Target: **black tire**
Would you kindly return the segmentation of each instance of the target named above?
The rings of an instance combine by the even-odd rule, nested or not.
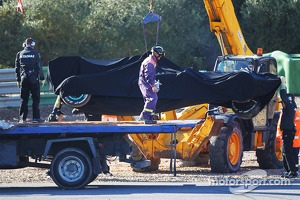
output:
[[[240,168],[242,162],[243,152],[243,141],[241,128],[237,122],[232,122],[232,123],[223,127],[222,128],[218,136],[214,136],[210,138],[209,151],[210,163],[212,173],[213,172],[219,173],[238,172]]]
[[[88,184],[96,180],[98,176],[98,173],[97,175],[93,174],[93,177],[92,175],[91,180],[86,184]]]
[[[71,107],[75,107],[76,108],[81,107],[87,104],[89,101],[91,97],[91,95],[89,94],[82,94],[80,95],[72,95],[66,96],[60,95],[62,99],[65,104]]]
[[[91,159],[89,155],[80,149],[76,148],[67,148],[58,152],[54,157],[51,164],[50,168],[51,176],[53,180],[60,188],[65,189],[79,189],[87,185],[95,177],[93,174],[93,169]]]
[[[270,128],[270,132],[268,140],[265,145],[266,145],[264,150],[256,150],[257,161],[261,169],[278,169],[283,167],[283,160],[282,153],[279,141],[276,140],[277,128],[277,124],[279,119],[279,115],[275,114]]]
[[[251,119],[254,117],[261,111],[262,107],[260,102],[254,100],[250,100],[248,101],[242,102],[236,101],[232,101],[232,109],[237,116],[242,119]]]

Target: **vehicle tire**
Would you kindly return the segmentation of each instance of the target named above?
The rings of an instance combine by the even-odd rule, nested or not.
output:
[[[54,157],[51,164],[50,168],[51,176],[53,180],[60,188],[65,189],[79,189],[85,186],[90,183],[94,176],[93,171],[92,162],[90,156],[82,150],[78,148],[67,148],[58,152]]]
[[[86,184],[88,184],[96,180],[98,176],[98,173],[97,175],[93,174],[93,177],[92,175],[91,180]]]
[[[76,108],[81,107],[87,104],[89,101],[91,97],[91,95],[89,94],[82,94],[80,95],[72,95],[66,96],[60,95],[62,99],[65,104],[71,107],[75,107]]]
[[[277,128],[277,124],[279,119],[279,115],[275,114],[270,128],[270,134],[268,140],[265,145],[265,149],[263,150],[256,150],[257,161],[261,169],[278,169],[283,167],[283,163],[282,150],[280,144],[280,142],[276,140]]]
[[[212,172],[221,173],[235,172],[239,171],[242,162],[243,152],[243,141],[241,128],[237,122],[234,121],[230,124],[222,127],[218,136],[214,136],[210,138],[209,150],[210,164]]]
[[[239,101],[232,101],[232,109],[237,116],[242,119],[250,119],[254,117],[261,111],[262,107],[260,102],[254,100],[250,100],[248,101],[241,102]]]

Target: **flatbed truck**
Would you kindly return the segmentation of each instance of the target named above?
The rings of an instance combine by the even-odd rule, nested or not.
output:
[[[132,141],[130,139],[129,134],[145,134],[168,133],[176,138],[176,132],[180,129],[186,127],[194,127],[197,121],[193,120],[175,121],[161,121],[154,125],[146,125],[141,122],[137,121],[107,122],[100,121],[66,122],[36,123],[12,124],[13,126],[8,129],[0,129],[0,169],[13,169],[31,166],[32,167],[49,168],[49,174],[57,186],[63,189],[79,189],[84,187],[97,178],[99,173],[109,173],[109,167],[106,162],[106,156],[117,156],[121,162],[125,162],[129,163],[136,168],[144,168],[151,164],[151,160],[135,161],[130,157]],[[176,159],[176,151],[173,151],[172,159]],[[176,165],[174,160],[174,170],[176,170]],[[176,143],[173,148],[176,149]]]

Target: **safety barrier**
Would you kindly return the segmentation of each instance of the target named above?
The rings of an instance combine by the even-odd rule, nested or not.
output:
[[[11,68],[12,69],[0,69],[0,107],[15,107],[20,105],[20,90],[17,86],[17,84],[15,76],[15,69]],[[43,87],[41,87],[41,99],[40,104],[43,105],[52,105],[54,104],[56,99],[56,95],[52,93],[53,92],[49,90],[49,85],[48,87],[47,82],[46,81]],[[44,73],[46,78],[46,74],[48,67],[43,67]],[[31,103],[31,98],[29,103],[30,105]]]

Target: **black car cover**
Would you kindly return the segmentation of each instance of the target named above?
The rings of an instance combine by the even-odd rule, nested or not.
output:
[[[59,57],[49,62],[48,74],[47,78],[49,86],[55,94],[63,96],[87,94],[93,95],[88,103],[79,109],[85,112],[99,114],[126,115],[139,115],[143,108],[144,102],[138,84],[139,69],[143,60],[147,57],[148,53],[141,56],[137,56],[108,60],[97,60],[74,56],[68,57]],[[281,82],[279,77],[271,73],[258,74],[248,70],[243,70],[236,72],[200,72],[191,68],[183,69],[164,57],[157,65],[157,79],[162,83],[158,95],[157,112],[163,112],[197,104],[206,103],[231,107],[233,100],[240,101],[254,100],[260,103],[263,108],[271,99],[274,95]]]

